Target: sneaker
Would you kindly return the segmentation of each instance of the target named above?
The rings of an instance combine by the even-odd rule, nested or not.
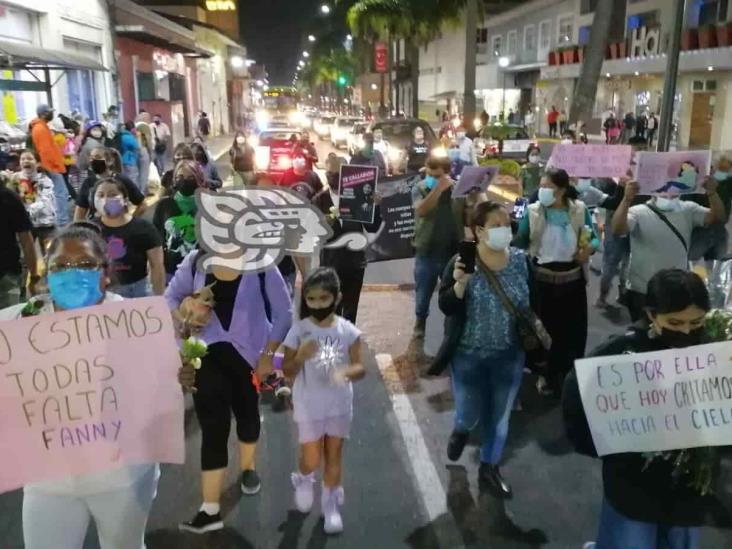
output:
[[[294,499],[297,510],[302,513],[309,513],[312,507],[314,499],[314,483],[315,481],[314,474],[304,475],[298,472],[293,472],[291,475],[291,481],[295,491]]]
[[[254,495],[258,493],[261,489],[261,482],[259,477],[255,470],[247,470],[242,473],[241,486],[241,490],[243,494],[248,495]]]
[[[545,377],[539,376],[536,383],[536,387],[538,392],[540,396],[549,397],[554,395],[554,392],[549,385]]]
[[[452,462],[459,460],[469,439],[469,434],[466,432],[453,431],[449,439],[447,449],[447,456]]]
[[[342,487],[332,489],[326,488],[323,484],[322,493],[321,504],[324,517],[324,530],[326,534],[337,534],[343,532],[343,524],[339,509],[339,506],[343,505],[344,501],[344,492]]]
[[[599,296],[595,304],[596,308],[607,308],[608,304],[605,297],[603,296]]]
[[[223,529],[224,525],[219,512],[214,515],[210,515],[203,511],[199,511],[193,519],[193,520],[179,524],[179,530],[198,534],[202,534]]]
[[[505,480],[500,473],[498,466],[487,463],[481,463],[479,467],[479,487],[481,490],[486,489],[496,497],[503,499],[510,499],[512,496],[512,490],[510,486]]]

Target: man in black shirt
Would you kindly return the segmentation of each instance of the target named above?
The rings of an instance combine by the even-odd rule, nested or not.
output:
[[[23,286],[21,278],[21,254],[19,243],[23,250],[23,256],[29,275],[29,290],[31,294],[35,293],[35,287],[40,279],[38,272],[38,262],[33,238],[31,232],[32,224],[24,205],[18,196],[12,191],[0,185],[0,309],[20,303],[23,292]]]
[[[417,172],[424,167],[429,154],[429,145],[425,142],[424,130],[418,126],[413,130],[413,139],[408,148],[407,153],[408,162],[407,165],[407,172]]]
[[[131,203],[137,207],[132,216],[138,217],[143,214],[146,209],[145,198],[138,186],[133,183],[129,178],[122,174],[113,172],[114,159],[112,158],[109,150],[98,148],[92,150],[89,157],[90,172],[80,187],[77,197],[74,217],[74,221],[82,221],[95,218],[94,202],[92,194],[97,181],[102,178],[113,177],[125,185]]]

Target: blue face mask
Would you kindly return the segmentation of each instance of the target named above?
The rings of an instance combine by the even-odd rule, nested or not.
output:
[[[541,187],[538,191],[538,200],[544,207],[548,207],[554,204],[556,199],[555,198],[554,189],[546,187]]]
[[[427,189],[431,190],[437,185],[438,181],[436,177],[429,175],[425,177],[425,185]]]
[[[47,280],[50,294],[53,301],[60,308],[68,310],[91,306],[100,302],[103,296],[100,286],[102,271],[98,270],[80,269],[73,268],[60,271],[48,273]]]
[[[713,176],[718,182],[722,182],[726,180],[726,179],[730,177],[730,173],[718,170],[717,169],[713,175]]]

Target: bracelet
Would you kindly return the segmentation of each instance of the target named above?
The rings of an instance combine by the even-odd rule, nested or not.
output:
[[[276,351],[270,350],[264,350],[262,354],[263,356],[274,357],[276,353]]]

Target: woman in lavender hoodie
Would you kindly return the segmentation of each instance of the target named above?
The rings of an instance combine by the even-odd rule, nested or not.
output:
[[[223,528],[219,503],[228,462],[227,447],[232,411],[236,419],[241,471],[241,491],[247,495],[255,495],[262,487],[255,469],[255,453],[260,431],[258,396],[252,377],[255,373],[259,379],[265,379],[273,370],[272,360],[275,352],[288,332],[292,322],[292,306],[287,285],[276,268],[257,274],[240,274],[214,267],[207,273],[197,268],[198,250],[188,254],[178,268],[164,295],[171,310],[177,311],[183,299],[205,286],[211,286],[215,305],[209,320],[203,325],[190,327],[199,328],[198,336],[208,344],[208,351],[196,376],[195,408],[202,433],[201,461],[203,506],[192,520],[181,524],[179,529],[200,534]]]

